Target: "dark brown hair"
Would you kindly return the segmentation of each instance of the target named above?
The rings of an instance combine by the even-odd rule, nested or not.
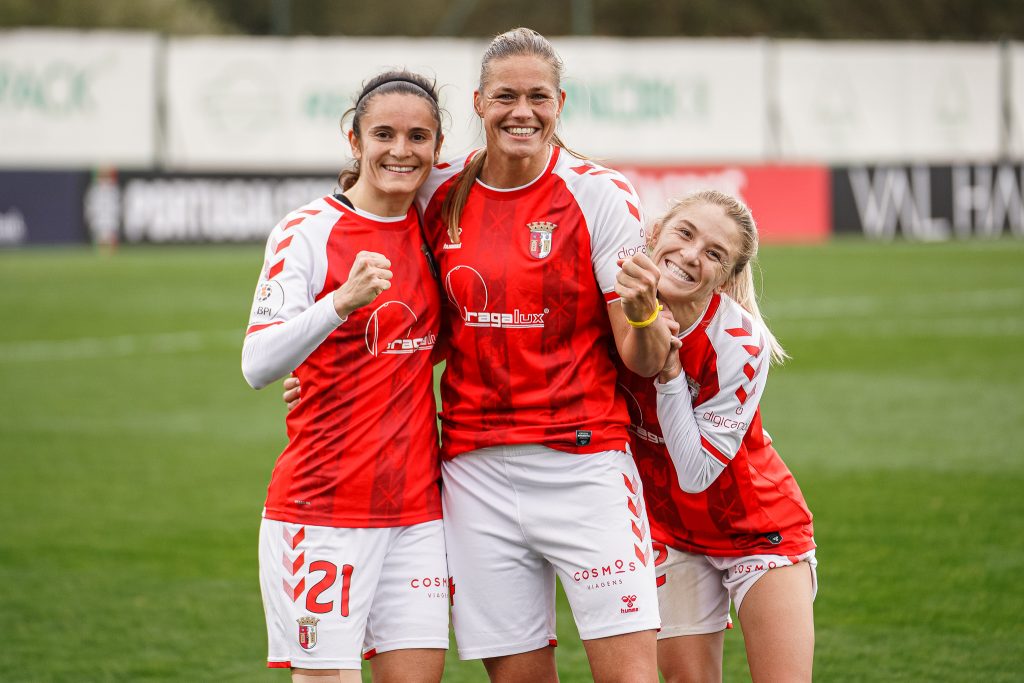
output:
[[[343,114],[341,122],[342,128],[347,117],[352,116],[352,131],[358,140],[361,136],[361,120],[373,98],[379,95],[394,94],[407,94],[419,97],[428,102],[437,127],[436,145],[441,146],[441,110],[435,81],[429,80],[424,76],[405,70],[395,70],[382,73],[365,82],[360,93],[355,99],[354,105]],[[355,160],[351,168],[341,171],[338,177],[338,183],[342,191],[349,189],[358,180],[360,172],[359,161]]]

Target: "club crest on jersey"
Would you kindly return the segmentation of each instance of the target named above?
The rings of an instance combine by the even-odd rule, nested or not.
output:
[[[320,619],[310,616],[298,618],[298,641],[300,646],[306,650],[311,650],[317,645],[317,625]]]
[[[541,259],[546,257],[551,252],[552,244],[552,231],[557,228],[556,224],[549,222],[532,222],[526,224],[530,232],[530,253],[534,258]]]

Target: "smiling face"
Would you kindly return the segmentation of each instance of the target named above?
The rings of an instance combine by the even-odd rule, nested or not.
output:
[[[373,95],[360,120],[360,136],[350,131],[349,140],[353,156],[360,162],[360,176],[353,188],[354,193],[389,204],[411,202],[416,192],[426,179],[437,160],[441,142],[441,135],[431,106],[424,97],[402,93]],[[367,206],[367,210],[380,214],[380,209]]]
[[[515,55],[495,60],[488,65],[486,81],[482,85],[482,89],[474,92],[474,109],[483,120],[488,154],[491,159],[513,163],[531,161],[546,164],[548,144],[554,134],[558,118],[565,100],[565,93],[560,90],[552,66],[541,57],[533,55]]]
[[[741,230],[720,205],[702,202],[677,208],[655,230],[656,238],[652,253],[653,260],[660,270],[659,295],[669,304],[703,305],[715,291],[720,291],[732,273],[741,249]]]

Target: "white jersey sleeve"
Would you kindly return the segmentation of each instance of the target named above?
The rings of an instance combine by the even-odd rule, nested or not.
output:
[[[706,490],[727,466],[701,447],[701,434],[695,418],[685,374],[681,372],[678,377],[664,384],[656,380],[655,385],[657,392],[657,413],[663,436],[677,475],[679,486],[684,492],[697,493]]]
[[[692,405],[687,383],[682,375],[669,383],[656,385],[658,393],[658,416],[670,455],[676,468],[681,488],[689,492],[698,492],[707,488],[736,455],[755,415],[767,380],[770,352],[760,326],[731,299],[723,297],[722,308],[706,331],[715,355],[717,391],[697,405]]]
[[[310,207],[290,214],[272,231],[267,243],[264,266],[256,291],[242,353],[242,373],[251,387],[259,389],[291,372],[309,356],[343,320],[337,314],[330,296],[315,301],[324,286],[327,270],[326,244],[338,212],[324,202],[314,202]]]
[[[590,232],[592,264],[597,282],[608,303],[619,299],[614,290],[616,277],[619,270],[618,260],[627,258],[639,252],[646,253],[645,216],[639,199],[631,183],[621,174],[616,171],[574,158],[564,152],[555,170],[565,181],[579,204]]]

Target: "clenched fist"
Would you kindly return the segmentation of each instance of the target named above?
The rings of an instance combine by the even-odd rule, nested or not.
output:
[[[639,253],[619,262],[621,268],[616,277],[615,291],[621,298],[623,310],[628,320],[639,323],[649,319],[658,308],[657,290],[661,272],[646,254]]]
[[[384,291],[390,288],[393,274],[390,269],[391,263],[383,254],[367,251],[359,251],[356,256],[347,280],[333,293],[333,303],[339,316],[345,318],[354,311],[370,303]]]

